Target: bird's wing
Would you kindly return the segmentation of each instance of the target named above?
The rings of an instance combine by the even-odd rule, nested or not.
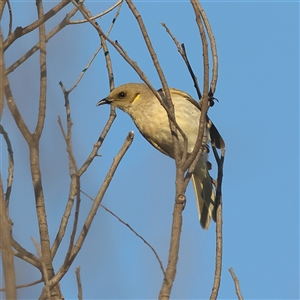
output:
[[[225,143],[222,137],[213,123],[210,121],[211,122],[210,133],[211,144],[217,148],[220,149],[224,149],[225,147]]]
[[[218,131],[216,127],[211,120],[207,117],[207,122],[209,122],[211,123],[210,130],[210,134],[211,144],[217,148],[220,149],[224,149],[225,147],[225,143],[222,137]],[[171,93],[179,94],[180,95],[194,105],[200,110],[201,110],[201,108],[198,102],[193,99],[190,95],[182,91],[172,88],[170,88]]]

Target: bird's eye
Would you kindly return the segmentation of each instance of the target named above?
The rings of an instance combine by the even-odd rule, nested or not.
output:
[[[126,97],[126,93],[124,92],[120,92],[118,95],[118,96],[120,99],[124,99]]]

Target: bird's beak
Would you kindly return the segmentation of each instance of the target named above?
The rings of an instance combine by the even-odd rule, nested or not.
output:
[[[111,99],[110,101],[107,97],[99,101],[96,105],[97,106],[99,106],[105,104],[111,104]]]

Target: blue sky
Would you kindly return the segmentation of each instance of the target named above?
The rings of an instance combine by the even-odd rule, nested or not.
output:
[[[245,299],[299,299],[299,3],[295,1],[284,2],[264,1],[207,1],[202,3],[215,35],[219,58],[219,78],[215,97],[220,100],[208,113],[226,142],[223,190],[223,234],[224,240],[223,271],[219,299],[236,299],[234,287],[228,268],[232,267],[239,279],[242,293]],[[95,161],[82,179],[81,188],[94,198],[110,165],[129,131],[134,130],[135,139],[120,165],[102,203],[137,230],[156,250],[166,266],[169,242],[174,194],[174,162],[154,149],[139,133],[129,116],[118,110],[118,116],[108,136],[99,152],[102,156]],[[162,274],[154,255],[146,245],[124,226],[100,208],[85,243],[69,273],[60,284],[66,300],[77,298],[75,271],[76,266],[81,266],[84,299],[156,299],[162,283]],[[57,82],[62,81],[67,88],[71,87],[99,44],[99,38],[89,24],[68,26],[48,43],[48,89],[47,120],[41,146],[42,169],[51,238],[54,239],[67,198],[69,181],[67,155],[64,142],[57,123],[58,114],[65,120],[63,96]],[[172,41],[160,24],[164,22],[181,43],[185,43],[189,59],[202,85],[202,60],[201,45],[193,11],[188,1],[136,1],[136,5],[143,18],[166,76],[169,86],[183,90],[196,97],[192,82],[185,66]],[[205,299],[209,297],[213,281],[215,249],[215,223],[205,232],[199,225],[193,191],[190,185],[187,194],[187,204],[184,211],[181,245],[177,275],[171,295],[173,299]],[[73,122],[73,145],[78,164],[82,164],[90,152],[108,117],[109,107],[95,107],[97,101],[105,97],[109,91],[103,53],[100,53],[78,86],[70,96]],[[33,193],[30,187],[28,151],[6,108],[2,122],[11,136],[15,157],[15,173],[10,212],[14,223],[14,235],[19,242],[35,253],[30,236],[38,240]],[[133,17],[124,3],[110,38],[119,42],[144,71],[155,87],[160,88],[159,80]],[[38,56],[36,55],[10,76],[16,100],[30,128],[34,128],[38,95]],[[127,82],[140,82],[139,78],[110,46],[116,86]],[[36,17],[35,2],[12,2],[15,16],[14,26],[24,26]],[[6,53],[6,66],[10,64],[37,41],[36,33],[21,39]],[[18,285],[39,279],[39,273],[17,259]],[[95,14],[110,6],[113,2],[87,1],[86,6]],[[36,286],[18,291],[19,299],[37,298]],[[82,196],[82,208],[79,229],[83,223],[92,201]],[[6,145],[1,141],[3,181],[6,173]],[[98,21],[103,28],[107,29],[113,17],[112,13]],[[55,261],[55,268],[59,268],[63,260],[64,251],[60,248]],[[71,9],[70,5],[58,16],[59,20]],[[54,24],[51,20],[47,26],[48,32]],[[1,24],[6,33],[5,17]],[[54,2],[46,2],[48,10]],[[63,247],[68,244],[68,232]]]

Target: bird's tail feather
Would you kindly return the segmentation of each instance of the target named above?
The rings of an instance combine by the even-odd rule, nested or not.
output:
[[[200,159],[193,173],[192,178],[193,185],[196,197],[196,201],[198,210],[198,214],[201,225],[203,229],[208,229],[211,219],[216,220],[215,198],[215,194],[214,189],[212,185],[212,181],[207,168],[206,162],[201,161]]]

